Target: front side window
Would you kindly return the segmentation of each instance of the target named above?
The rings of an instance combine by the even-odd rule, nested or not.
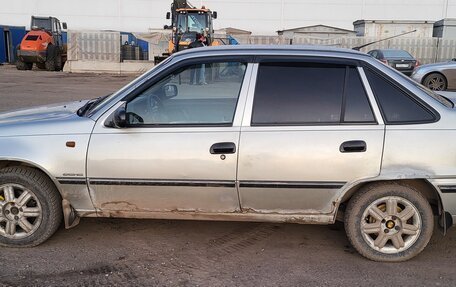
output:
[[[246,68],[246,63],[234,62],[220,62],[216,63],[204,63],[187,66],[176,71],[166,76],[158,82],[150,86],[126,104],[127,121],[130,126],[159,125],[190,125],[195,126],[218,125],[226,126],[232,124],[240,91]]]
[[[338,64],[300,63],[262,63],[259,68],[255,94],[252,121],[252,125],[306,125],[321,124],[330,125],[346,123],[375,123],[374,117],[362,83],[356,68]]]

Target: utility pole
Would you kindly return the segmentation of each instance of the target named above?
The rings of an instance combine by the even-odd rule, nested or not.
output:
[[[444,4],[443,11],[443,15],[442,15],[444,19],[448,17],[448,12],[449,0],[443,0],[445,1]]]
[[[281,0],[281,15],[280,22],[281,30],[284,30],[284,0]]]

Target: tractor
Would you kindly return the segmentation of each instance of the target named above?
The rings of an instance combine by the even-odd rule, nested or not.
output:
[[[171,12],[166,13],[166,19],[171,19],[171,26],[165,25],[164,29],[172,29],[172,36],[168,46],[168,51],[161,56],[155,56],[155,62],[156,64],[175,52],[187,49],[191,42],[195,41],[197,33],[203,34],[206,38],[209,46],[219,45],[220,43],[214,39],[213,20],[217,18],[217,12],[213,12],[205,7],[197,8],[185,0],[174,0],[171,6]]]
[[[61,23],[56,17],[40,17],[32,16],[31,21],[31,30],[26,34],[17,48],[17,57],[16,66],[18,70],[32,70],[34,62],[39,69],[44,69],[50,71],[58,71],[62,70],[67,57],[66,45],[63,44],[62,29],[66,29],[67,27],[66,23]]]

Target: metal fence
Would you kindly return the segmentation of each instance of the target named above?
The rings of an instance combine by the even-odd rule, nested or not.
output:
[[[96,61],[121,62],[121,32],[91,31],[68,31],[68,60],[73,61]],[[366,52],[373,49],[386,48],[391,48],[407,50],[422,63],[429,63],[445,61],[456,57],[456,39],[426,38],[404,38],[402,37],[380,42],[361,49],[361,51]],[[305,37],[298,35],[290,39],[283,36],[233,36],[241,44],[264,45],[315,45],[332,46],[344,48],[351,48],[355,47],[378,40],[378,38],[364,37],[344,37],[328,39],[324,39],[312,37]],[[150,35],[136,36],[149,43],[149,51],[151,60],[155,56],[160,55],[165,49],[167,45],[168,34],[162,33],[150,33]]]
[[[121,56],[120,44],[121,44],[120,38],[121,40],[120,32],[90,31],[68,31],[68,61],[97,61],[116,62],[120,62]]]
[[[373,49],[402,49],[407,51],[419,60],[422,64],[446,61],[456,57],[456,39],[426,38],[397,38],[389,40],[382,41],[361,49],[361,51],[366,52]],[[271,45],[278,44],[305,45],[312,45],[331,46],[350,49],[356,47],[379,40],[378,38],[368,37],[344,37],[328,39],[324,39],[312,37],[308,37],[296,36],[291,39],[280,36],[243,36],[236,39],[242,44],[267,44]]]

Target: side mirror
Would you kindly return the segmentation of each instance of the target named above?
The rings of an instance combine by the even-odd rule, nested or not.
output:
[[[168,84],[163,86],[163,94],[166,99],[168,99],[176,97],[178,94],[178,89],[176,85],[172,84]]]
[[[66,30],[67,28],[67,23],[66,22],[62,22],[62,28]]]
[[[213,19],[217,19],[217,13],[215,10],[212,14]]]
[[[114,127],[119,128],[125,128],[127,125],[126,111],[125,106],[122,106],[118,108],[114,114],[113,119],[113,121]]]
[[[170,19],[171,18],[171,14],[172,13],[168,12],[166,14],[166,19]]]

